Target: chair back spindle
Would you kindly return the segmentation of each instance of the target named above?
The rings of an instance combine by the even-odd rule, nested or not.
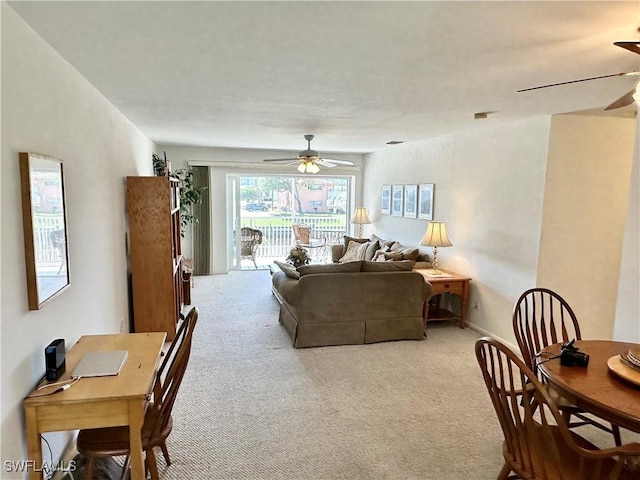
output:
[[[527,367],[535,371],[536,355],[544,348],[555,343],[566,342],[572,339],[580,340],[581,336],[578,321],[571,307],[560,295],[546,288],[533,288],[524,292],[516,302],[513,313],[513,327],[517,342]]]

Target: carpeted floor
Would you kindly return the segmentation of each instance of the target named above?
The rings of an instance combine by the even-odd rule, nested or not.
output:
[[[470,329],[462,330],[450,323],[431,323],[427,340],[293,350],[289,336],[278,322],[278,304],[271,294],[269,272],[259,271],[196,278],[192,297],[201,314],[196,331],[191,361],[174,410],[175,426],[168,443],[173,463],[168,469],[162,463],[162,480],[193,478],[242,480],[247,479],[439,479],[495,479],[501,467],[501,433],[474,359],[473,346],[478,335]]]
[[[195,278],[191,304],[201,308],[190,361],[174,410],[174,428],[168,442],[172,463],[168,468],[157,452],[161,480],[205,479],[244,480],[378,480],[382,479],[461,480],[496,479],[502,465],[501,432],[474,357],[474,344],[479,335],[471,329],[462,330],[448,322],[430,323],[426,341],[391,342],[369,345],[293,349],[291,339],[277,321],[279,305],[271,293],[269,271],[247,271]]]

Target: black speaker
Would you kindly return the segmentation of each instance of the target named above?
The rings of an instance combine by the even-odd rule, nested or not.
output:
[[[46,371],[45,378],[49,381],[57,381],[65,371],[66,365],[65,352],[65,343],[64,339],[56,339],[45,348],[45,359]]]

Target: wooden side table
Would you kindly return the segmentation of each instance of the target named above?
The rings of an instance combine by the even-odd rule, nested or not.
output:
[[[428,321],[443,320],[459,320],[460,329],[465,327],[465,318],[468,307],[469,283],[471,278],[449,271],[443,271],[447,276],[432,276],[428,275],[429,269],[416,269],[415,271],[421,274],[433,287],[432,293],[432,297],[446,293],[457,295],[461,298],[461,311],[459,316],[444,308],[440,307],[440,302],[438,299],[438,306],[430,307],[430,298],[426,301],[424,306],[423,317],[425,329]]]

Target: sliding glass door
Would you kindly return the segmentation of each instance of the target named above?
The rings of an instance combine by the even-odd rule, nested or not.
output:
[[[236,201],[233,209],[232,236],[233,253],[230,257],[229,269],[246,269],[267,268],[275,259],[284,260],[295,243],[292,225],[297,224],[310,225],[312,237],[327,239],[327,245],[342,242],[342,237],[348,230],[348,213],[351,209],[351,193],[352,177],[237,175],[229,184],[237,189],[233,196]],[[236,232],[244,226],[261,231],[262,241],[251,259]]]

